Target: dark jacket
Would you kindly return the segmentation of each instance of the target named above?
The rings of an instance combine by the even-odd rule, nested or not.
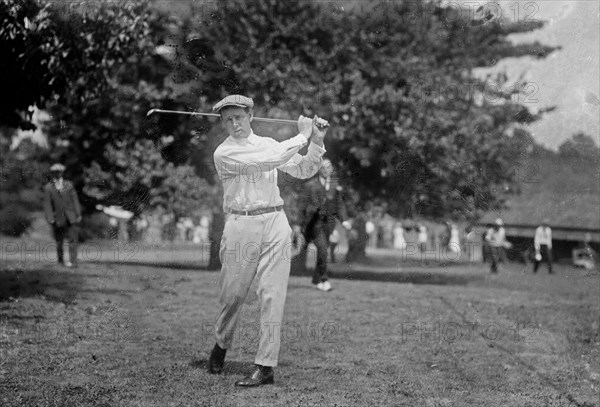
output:
[[[330,177],[330,186],[328,192],[321,183],[319,176],[317,175],[304,184],[298,198],[298,205],[300,220],[302,231],[307,240],[311,240],[320,232],[325,232],[328,237],[335,227],[336,219],[342,222],[347,220],[347,213],[342,194],[342,190],[334,177]]]
[[[47,221],[60,227],[66,225],[67,220],[72,224],[77,223],[81,217],[81,206],[76,192],[71,182],[64,180],[62,193],[58,191],[53,182],[47,183],[44,187],[44,210]]]

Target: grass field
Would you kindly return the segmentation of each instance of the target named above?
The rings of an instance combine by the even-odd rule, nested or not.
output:
[[[326,294],[313,289],[307,276],[290,277],[279,366],[276,370],[276,384],[255,389],[237,389],[232,384],[251,369],[257,343],[258,301],[253,289],[247,299],[242,325],[233,349],[228,352],[225,375],[215,376],[206,373],[207,356],[214,342],[211,332],[217,309],[217,272],[205,271],[191,260],[176,267],[177,253],[157,266],[157,248],[132,260],[108,258],[82,264],[77,270],[67,270],[42,259],[4,259],[0,276],[0,405],[5,406],[314,406],[599,406],[600,372],[600,278],[597,272],[587,272],[558,264],[556,274],[548,275],[543,268],[536,276],[522,264],[504,264],[499,275],[490,275],[485,265],[405,262],[375,253],[366,264],[332,264],[334,291]]]

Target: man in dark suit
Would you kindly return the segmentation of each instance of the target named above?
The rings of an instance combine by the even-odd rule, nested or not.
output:
[[[330,291],[332,288],[327,276],[327,264],[329,241],[329,237],[336,225],[336,219],[340,221],[346,229],[350,229],[351,225],[346,219],[347,215],[341,192],[342,188],[333,175],[333,166],[330,160],[324,158],[317,175],[309,180],[305,185],[298,199],[299,215],[305,242],[304,253],[298,256],[298,261],[305,263],[306,255],[306,247],[312,241],[317,248],[317,260],[312,279],[312,283],[321,291]]]
[[[82,219],[80,203],[76,192],[71,182],[63,179],[63,175],[65,168],[62,164],[53,164],[50,169],[51,181],[44,186],[44,209],[46,218],[53,228],[53,232],[57,247],[57,254],[58,262],[68,267],[73,267],[76,265],[78,234],[78,226]],[[63,243],[65,239],[69,242],[69,261],[64,262],[63,249]]]

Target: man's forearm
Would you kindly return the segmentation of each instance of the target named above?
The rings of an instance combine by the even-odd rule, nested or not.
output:
[[[313,143],[322,148],[324,148],[324,144],[322,139],[320,140],[316,140],[313,138],[311,138],[310,142]]]

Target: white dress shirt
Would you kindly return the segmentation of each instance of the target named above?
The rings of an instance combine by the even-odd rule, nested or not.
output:
[[[297,153],[308,141],[304,135],[300,134],[281,143],[271,138],[258,136],[252,132],[247,138],[239,139],[230,136],[214,151],[214,160],[217,172],[223,184],[224,190],[224,198],[223,207],[225,212],[232,210],[248,211],[261,208],[284,205],[277,184],[277,170],[283,171],[296,178],[304,179],[309,178],[316,174],[320,166],[321,159],[326,150],[311,141],[306,156]]]
[[[541,245],[547,245],[551,250],[552,246],[552,235],[550,227],[539,226],[535,231],[534,240],[534,246],[537,252],[539,251]]]
[[[62,192],[64,188],[64,183],[63,178],[60,178],[56,180],[55,179],[54,184],[55,186],[58,191],[62,193]]]

